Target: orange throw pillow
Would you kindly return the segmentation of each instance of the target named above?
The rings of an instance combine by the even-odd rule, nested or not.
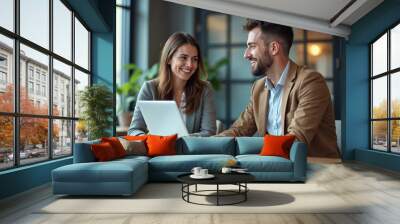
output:
[[[101,140],[101,142],[106,142],[110,143],[110,144],[114,150],[115,154],[117,157],[118,158],[124,157],[126,156],[126,152],[123,146],[120,142],[118,138],[116,137],[103,137]]]
[[[110,143],[106,142],[104,142],[97,144],[93,144],[91,145],[91,149],[96,159],[96,160],[101,162],[103,161],[107,161],[112,160],[117,158],[117,155],[116,157],[115,152]]]
[[[123,138],[130,141],[135,141],[139,140],[142,141],[146,141],[147,137],[147,135],[141,135],[139,136],[125,136],[121,137]]]
[[[289,159],[290,151],[290,149],[295,139],[294,135],[281,136],[265,135],[264,138],[264,144],[262,149],[260,153],[260,155],[265,156],[278,156],[283,157]]]
[[[176,135],[166,136],[148,135],[146,142],[147,143],[148,151],[148,156],[155,157],[155,156],[168,155],[176,155],[176,145],[177,135],[175,134]]]

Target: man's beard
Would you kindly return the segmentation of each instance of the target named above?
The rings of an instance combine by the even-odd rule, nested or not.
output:
[[[266,56],[260,59],[257,59],[256,65],[257,64],[256,68],[253,70],[252,68],[252,74],[256,77],[260,77],[266,75],[267,72],[270,67],[271,67],[272,63],[271,57],[268,55],[264,55]]]

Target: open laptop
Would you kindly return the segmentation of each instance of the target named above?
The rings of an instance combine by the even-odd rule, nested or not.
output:
[[[188,131],[177,106],[175,101],[138,101],[138,105],[146,124],[150,134],[165,136],[168,135],[178,134],[178,137],[181,137],[189,135]]]

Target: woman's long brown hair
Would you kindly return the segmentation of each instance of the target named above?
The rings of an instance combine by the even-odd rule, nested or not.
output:
[[[207,78],[207,76],[199,46],[197,42],[190,34],[178,32],[171,35],[166,42],[163,48],[160,60],[160,67],[158,77],[158,84],[157,88],[158,92],[158,99],[163,100],[173,100],[174,95],[173,90],[172,72],[169,64],[168,64],[174,54],[178,48],[186,44],[189,44],[197,48],[198,55],[198,66],[195,72],[187,82],[185,86],[185,90],[186,104],[184,111],[186,114],[190,114],[197,110],[200,104],[201,96],[202,92],[206,86],[206,82],[201,80],[201,76]]]

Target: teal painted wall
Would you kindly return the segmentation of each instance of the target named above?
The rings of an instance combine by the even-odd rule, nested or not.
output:
[[[345,98],[342,105],[345,109],[345,116],[342,117],[343,121],[342,128],[344,129],[343,148],[343,152],[344,159],[350,160],[354,159],[374,165],[380,166],[387,169],[398,170],[400,162],[400,157],[392,155],[389,160],[387,155],[383,155],[379,152],[369,150],[369,109],[369,48],[368,44],[393,25],[400,22],[400,0],[386,0],[376,8],[352,26],[352,32],[346,45],[346,65],[345,88]]]
[[[11,196],[13,195],[47,183],[51,180],[51,171],[56,168],[62,166],[72,163],[72,157],[64,158],[64,159],[49,161],[43,163],[31,165],[10,170],[0,172],[0,183],[1,187],[0,194],[0,199]]]
[[[93,83],[101,83],[106,85],[112,88],[114,81],[114,76],[113,53],[113,33],[93,33],[91,38],[92,42],[92,67]]]
[[[92,36],[92,79],[93,83],[99,83],[104,84],[112,90],[114,98],[114,103],[115,101],[116,88],[115,83],[113,53],[113,37],[114,37],[113,33],[93,33]],[[114,119],[113,120],[113,126],[109,128],[108,132],[115,137],[115,105],[113,108]]]

